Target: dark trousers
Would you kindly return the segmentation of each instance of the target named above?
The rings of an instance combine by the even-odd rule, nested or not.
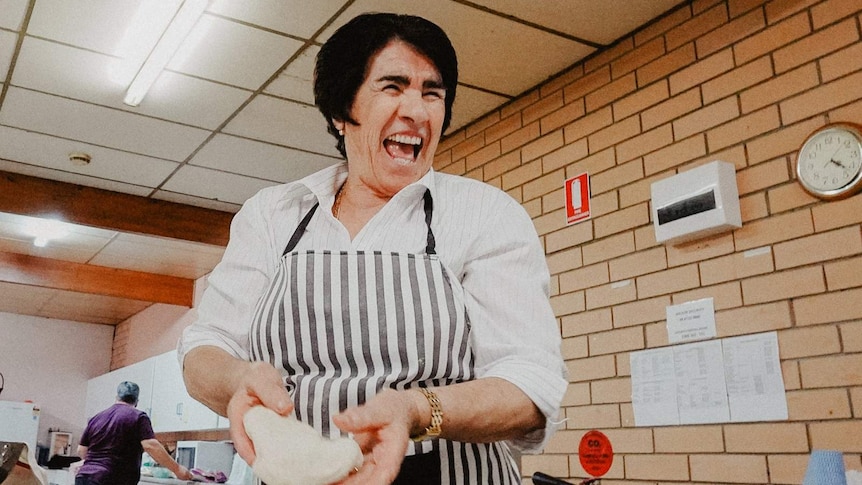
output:
[[[75,485],[102,485],[101,483],[93,480],[90,477],[86,476],[76,476],[75,481]]]
[[[434,451],[424,454],[407,456],[402,464],[401,469],[393,485],[439,485],[441,482],[441,465],[439,451],[435,449]]]

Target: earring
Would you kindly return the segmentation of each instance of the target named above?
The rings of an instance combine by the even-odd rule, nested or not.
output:
[[[338,131],[339,135],[343,137],[344,136],[344,132],[343,129],[339,129]]]

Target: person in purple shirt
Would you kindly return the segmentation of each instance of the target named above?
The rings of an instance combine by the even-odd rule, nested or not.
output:
[[[117,402],[110,407],[98,413],[90,419],[77,447],[77,452],[83,461],[76,474],[75,485],[137,485],[140,478],[140,471],[143,450],[147,452],[156,462],[172,471],[179,479],[192,480],[192,475],[187,468],[178,464],[167,452],[163,446],[156,438],[148,415],[143,411],[136,409],[139,393],[139,386],[133,382],[125,381],[119,384],[117,391]]]

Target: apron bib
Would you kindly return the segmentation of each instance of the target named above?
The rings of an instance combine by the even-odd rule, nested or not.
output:
[[[469,323],[464,302],[463,289],[436,255],[434,237],[430,227],[433,205],[430,192],[426,191],[424,198],[425,221],[428,228],[425,254],[371,251],[293,251],[319,205],[314,206],[302,220],[288,243],[269,288],[258,303],[250,335],[253,360],[268,361],[282,372],[284,383],[294,400],[296,417],[330,438],[341,434],[330,418],[346,408],[362,404],[385,387],[401,390],[418,386],[441,386],[474,379]],[[433,483],[469,484],[520,484],[517,468],[507,446],[502,442],[487,444],[462,443],[439,439],[410,444],[407,455],[439,453],[441,478]]]

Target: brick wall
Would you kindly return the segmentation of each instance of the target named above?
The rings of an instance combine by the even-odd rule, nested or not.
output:
[[[531,215],[544,244],[552,276],[552,303],[558,319],[571,381],[564,403],[567,422],[542,455],[522,458],[525,477],[537,470],[571,480],[585,477],[576,453],[581,436],[589,429],[599,429],[611,439],[617,456],[603,483],[801,483],[811,449],[842,449],[847,467],[862,470],[862,195],[827,203],[805,194],[795,179],[795,155],[806,134],[830,121],[862,122],[862,3],[857,0],[693,0],[464,129],[445,138],[435,161],[436,170],[464,175],[498,186],[520,201]],[[665,306],[708,296],[714,298],[718,338],[777,330],[789,413],[788,421],[777,422],[634,428],[628,353],[667,345]],[[736,165],[743,224],[742,229],[680,246],[656,244],[650,213],[650,183],[718,158]],[[564,213],[563,180],[587,171],[591,173],[593,219],[567,227]]]

